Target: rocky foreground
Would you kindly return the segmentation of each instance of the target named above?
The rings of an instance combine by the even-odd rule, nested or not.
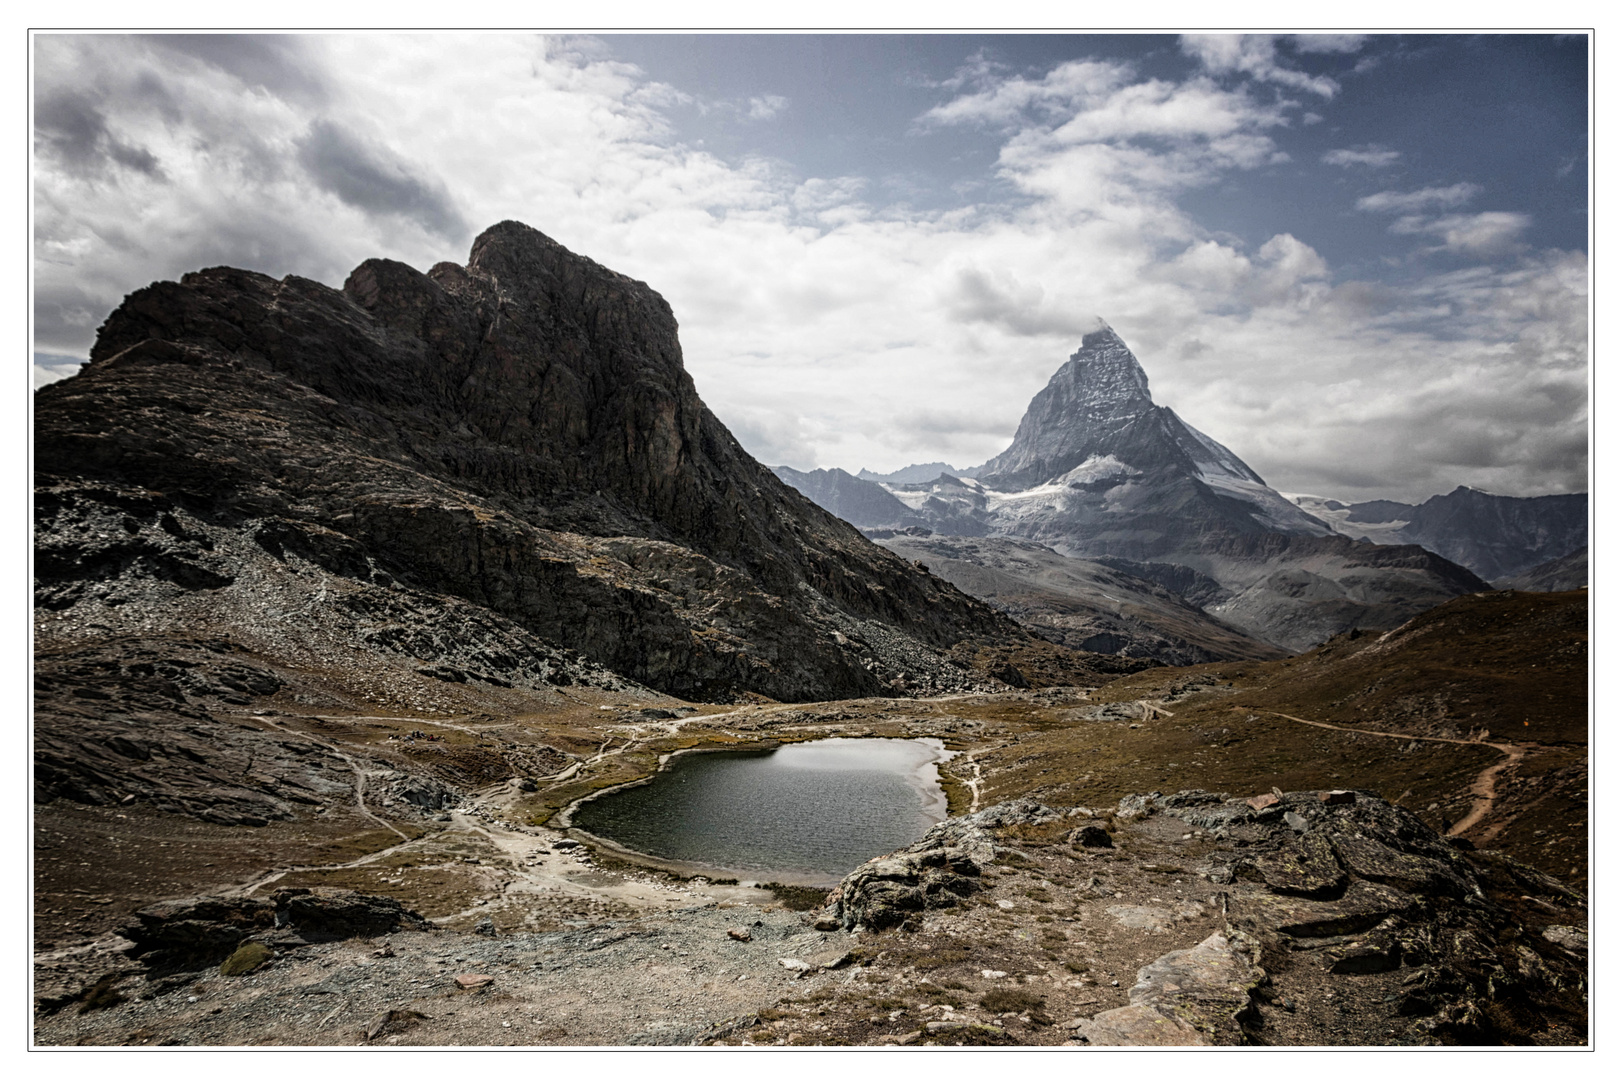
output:
[[[41,1044],[560,1045],[690,1044],[1205,1045],[1585,1044],[1588,1037],[1586,902],[1545,874],[1438,836],[1410,813],[1366,793],[1334,790],[1233,798],[1197,791],[1127,797],[1109,811],[1016,801],[942,823],[914,846],[858,867],[819,907],[799,913],[755,890],[737,889],[736,898],[575,924],[554,933],[500,933],[487,921],[468,934],[438,929],[390,899],[311,889],[171,902],[143,909],[119,934],[59,955],[38,957],[36,1040]]]

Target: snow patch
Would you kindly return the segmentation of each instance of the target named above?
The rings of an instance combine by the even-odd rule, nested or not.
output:
[[[1074,484],[1087,484],[1119,476],[1131,476],[1142,475],[1140,471],[1120,461],[1112,455],[1093,455],[1071,470],[1048,483],[1066,486]]]

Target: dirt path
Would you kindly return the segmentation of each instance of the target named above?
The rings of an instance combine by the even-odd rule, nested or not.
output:
[[[400,842],[343,863],[282,866],[226,891],[231,895],[247,896],[293,873],[353,869],[374,863],[415,845],[423,845],[456,833],[478,835],[511,860],[513,868],[485,899],[468,911],[433,920],[439,922],[476,912],[485,913],[525,895],[584,897],[622,902],[641,909],[669,910],[673,904],[742,900],[760,902],[771,899],[769,893],[741,886],[666,886],[653,880],[602,871],[572,851],[555,848],[566,833],[537,827],[509,826],[480,816],[483,811],[498,809],[511,798],[511,786],[504,781],[468,795],[461,810],[452,811],[450,826],[415,839],[369,809],[365,801],[366,779],[374,773],[333,744],[313,735],[278,725],[266,718],[248,717],[282,736],[290,735],[322,747],[342,759],[355,774],[356,808],[361,815],[400,837]],[[575,762],[555,779],[564,779],[640,743],[628,737],[623,745],[610,749],[618,737],[606,740],[591,759]],[[428,720],[418,717],[331,717],[336,720],[393,720],[430,724],[476,734],[481,733],[454,723]]]
[[[385,819],[371,812],[365,804],[365,787],[367,776],[381,774],[376,771],[363,769],[359,763],[335,745],[310,734],[261,720],[268,729],[281,735],[290,735],[322,747],[343,760],[355,774],[355,786],[356,806],[360,814],[392,832],[408,843],[413,839]],[[262,718],[253,717],[256,721]]]
[[[1483,739],[1463,739],[1373,731],[1310,720],[1278,712],[1266,712],[1271,715],[1308,725],[1331,730],[1400,740],[1433,742],[1476,747],[1483,746],[1492,747],[1505,755],[1505,759],[1479,772],[1468,791],[1475,801],[1471,811],[1448,829],[1447,836],[1459,836],[1482,821],[1492,810],[1495,804],[1497,779],[1503,771],[1521,761],[1529,749],[1535,748],[1537,744],[1487,742]],[[1245,711],[1243,707],[1235,706],[1236,711]]]

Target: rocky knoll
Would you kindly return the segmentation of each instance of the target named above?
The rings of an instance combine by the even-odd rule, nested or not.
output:
[[[1099,868],[1077,895],[1076,917],[1097,910],[1105,919],[1066,918],[1161,935],[1184,923],[1199,939],[1142,964],[1123,1004],[1065,1024],[1075,1041],[1095,1045],[1199,1045],[1257,1043],[1559,1042],[1586,1031],[1587,911],[1581,897],[1535,869],[1436,835],[1410,812],[1361,791],[1272,793],[1244,799],[1197,791],[1127,797],[1111,811],[1057,810],[1026,799],[940,824],[911,848],[860,866],[830,895],[824,918],[848,927],[923,929],[925,915],[961,906],[996,886],[999,866],[1028,864],[1032,836],[1070,845],[1074,857]],[[1166,895],[1172,879],[1205,879],[1219,891],[1201,902],[1179,904],[1143,894],[1150,889]],[[965,1026],[936,1023],[921,1034],[947,1035]],[[1046,889],[1026,893],[1051,902]]]
[[[40,605],[61,623],[154,635],[192,633],[209,619],[263,645],[279,635],[276,659],[350,649],[412,671],[548,686],[574,653],[629,680],[697,700],[751,691],[791,701],[977,684],[941,652],[967,639],[1002,643],[1025,637],[1010,621],[878,547],[786,487],[746,454],[700,400],[682,363],[675,316],[654,290],[570,252],[530,227],[506,221],[479,236],[466,267],[443,262],[426,274],[385,259],[362,263],[339,291],[309,280],[216,267],[136,291],[106,320],[85,371],[36,395],[37,585]]]

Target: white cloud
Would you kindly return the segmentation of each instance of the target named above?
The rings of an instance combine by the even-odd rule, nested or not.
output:
[[[788,99],[777,95],[764,95],[749,98],[747,115],[750,120],[763,120],[772,118],[784,110],[789,104]]]
[[[917,460],[975,464],[1004,449],[1027,402],[1072,350],[1091,316],[1104,315],[1146,363],[1157,396],[1290,491],[1420,497],[1462,482],[1525,494],[1573,483],[1585,459],[1569,447],[1586,414],[1586,263],[1580,254],[1513,255],[1519,215],[1405,216],[1398,221],[1456,253],[1499,251],[1507,262],[1420,280],[1406,290],[1336,279],[1304,235],[1280,234],[1255,247],[1208,232],[1176,203],[1182,193],[1276,161],[1289,106],[1246,85],[1143,79],[1123,64],[1077,61],[1037,77],[979,64],[921,125],[980,124],[1001,132],[995,179],[1018,198],[926,214],[886,205],[870,177],[798,177],[779,161],[725,160],[680,142],[666,113],[694,102],[580,41],[485,36],[274,39],[252,56],[201,55],[121,37],[35,38],[36,102],[68,97],[36,151],[36,347],[66,357],[84,354],[104,316],[133,288],[220,262],[339,284],[361,259],[381,254],[425,268],[443,259],[465,260],[474,231],[511,217],[663,292],[680,320],[685,361],[706,401],[749,449],[772,465],[894,468]],[[328,124],[327,158],[298,152]],[[1497,434],[1489,453],[1469,427]]]
[[[1410,192],[1385,191],[1361,198],[1356,202],[1356,208],[1361,211],[1410,213],[1428,209],[1451,209],[1462,205],[1482,192],[1482,188],[1476,184],[1464,182],[1445,187],[1430,187]]]
[[[1294,34],[1291,39],[1297,51],[1305,53],[1322,53],[1349,54],[1358,52],[1369,39],[1369,35],[1353,34]]]
[[[1402,158],[1399,152],[1374,144],[1368,144],[1358,147],[1334,149],[1324,154],[1321,160],[1325,163],[1342,167],[1350,167],[1355,165],[1381,168],[1393,165]]]
[[[1209,71],[1216,75],[1242,73],[1262,82],[1271,82],[1331,98],[1339,91],[1339,84],[1325,76],[1311,76],[1303,72],[1283,66],[1278,59],[1276,37],[1269,35],[1183,35],[1180,48],[1187,54],[1194,57]],[[1350,38],[1336,37],[1331,47],[1305,50],[1325,52],[1356,51],[1344,47]]]
[[[954,83],[980,88],[927,111],[921,121],[936,124],[978,123],[1001,125],[1015,123],[1029,111],[1048,116],[1072,113],[1088,109],[1131,81],[1132,67],[1122,62],[1085,60],[1061,63],[1037,81],[1020,76],[1005,78],[995,77],[995,69],[982,58],[970,69],[960,72]]]
[[[1488,257],[1503,254],[1518,248],[1520,235],[1532,224],[1528,214],[1510,212],[1486,212],[1470,215],[1454,214],[1433,218],[1411,215],[1400,218],[1390,227],[1394,233],[1431,235],[1442,239],[1440,249],[1459,254]]]

